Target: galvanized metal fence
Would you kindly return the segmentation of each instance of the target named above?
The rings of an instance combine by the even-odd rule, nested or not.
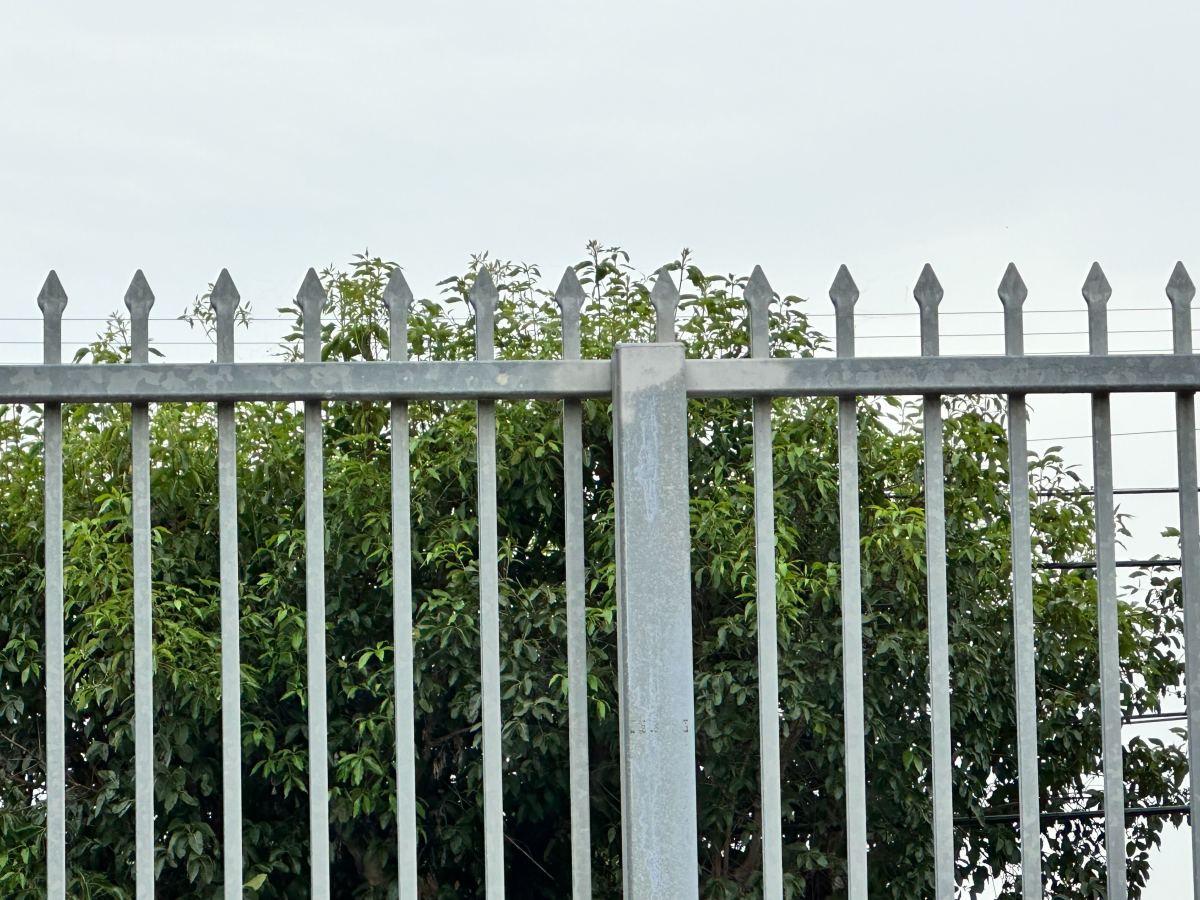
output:
[[[496,361],[493,334],[497,290],[487,270],[480,270],[469,297],[475,313],[477,359],[463,362],[408,361],[406,327],[412,293],[397,269],[386,286],[392,354],[390,362],[321,363],[321,311],[327,295],[312,269],[300,287],[304,363],[234,363],[234,327],[239,296],[224,270],[211,291],[216,316],[217,362],[149,365],[149,313],[155,298],[139,270],[125,297],[131,317],[131,363],[119,366],[61,365],[61,325],[67,295],[52,271],[37,298],[44,315],[44,364],[0,366],[0,402],[44,403],[47,747],[47,886],[52,900],[67,896],[66,853],[62,403],[128,403],[132,405],[136,880],[138,900],[154,897],[154,825],[149,403],[215,402],[218,426],[224,831],[223,862],[227,897],[242,891],[235,402],[301,400],[304,414],[311,894],[330,897],[324,584],[322,401],[390,401],[399,896],[416,900],[417,874],[408,403],[462,398],[477,402],[480,627],[486,894],[493,899],[504,895],[504,865],[495,430],[497,400],[563,401],[571,835],[574,898],[591,896],[587,727],[581,400],[612,397],[617,511],[618,627],[623,878],[626,897],[675,899],[697,895],[698,878],[686,408],[688,397],[752,397],[764,897],[782,898],[783,882],[771,398],[838,397],[848,893],[855,900],[869,896],[856,397],[911,394],[923,396],[934,867],[938,900],[955,895],[942,419],[944,394],[1008,394],[1012,521],[1012,578],[1022,886],[1026,900],[1042,896],[1032,559],[1025,397],[1039,392],[1091,395],[1106,851],[1109,897],[1127,894],[1110,393],[1171,392],[1176,398],[1189,757],[1200,760],[1200,675],[1200,571],[1195,399],[1200,367],[1192,347],[1192,281],[1179,263],[1165,289],[1172,308],[1174,355],[1109,356],[1106,309],[1112,290],[1097,264],[1082,286],[1089,321],[1090,356],[1024,357],[1022,309],[1027,289],[1011,264],[1001,281],[1006,356],[940,357],[938,308],[944,291],[927,265],[913,291],[920,310],[921,358],[855,358],[854,307],[860,292],[844,266],[829,289],[836,316],[836,358],[772,359],[767,318],[774,294],[758,267],[744,288],[750,323],[750,358],[719,360],[687,359],[674,334],[678,292],[665,272],[652,286],[656,343],[616,346],[610,361],[580,359],[581,285],[569,268],[555,294],[562,312],[562,361]],[[1200,767],[1192,767],[1189,784],[1192,822],[1200,805]],[[1200,829],[1192,829],[1193,872],[1200,873]]]

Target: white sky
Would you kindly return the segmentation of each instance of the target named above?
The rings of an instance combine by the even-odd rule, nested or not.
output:
[[[923,262],[932,261],[946,289],[943,311],[999,310],[994,289],[1008,260],[1016,260],[1030,288],[1029,310],[1078,308],[1078,314],[1030,315],[1029,331],[1083,331],[1080,285],[1092,259],[1100,259],[1114,287],[1113,306],[1158,310],[1112,314],[1113,329],[1167,329],[1165,281],[1176,258],[1200,274],[1200,82],[1195,55],[1200,5],[1060,2],[981,4],[555,3],[529,0],[519,4],[437,3],[403,12],[396,3],[312,4],[9,4],[0,16],[0,317],[38,316],[33,299],[48,268],[56,267],[72,299],[67,316],[100,316],[118,307],[133,269],[143,267],[158,297],[157,315],[174,316],[226,265],[257,312],[267,314],[293,294],[307,266],[346,261],[364,247],[403,263],[418,294],[462,267],[470,250],[539,262],[552,285],[590,237],[623,244],[648,271],[688,245],[711,271],[746,270],[761,262],[776,289],[811,297],[818,312],[838,263],[848,263],[862,291],[860,312],[912,312],[911,287]],[[1174,455],[1170,434],[1116,438],[1118,486],[1174,484]],[[943,331],[994,335],[943,340],[946,353],[1000,352],[1000,319],[986,316],[946,316]],[[1045,399],[1035,406],[1034,436],[1087,434],[1086,403]],[[1174,499],[1127,501],[1145,523],[1130,551],[1175,553],[1153,534],[1174,519]],[[862,353],[914,354],[916,340],[866,340],[868,334],[916,334],[915,318],[885,318],[861,323]],[[1172,428],[1170,403],[1120,398],[1116,431]],[[1175,840],[1160,862],[1152,897],[1175,897],[1188,881],[1185,841]],[[37,322],[5,322],[4,358],[36,359]],[[1169,348],[1169,333],[1114,334],[1112,349]],[[1085,337],[1030,337],[1029,352],[1086,348]],[[68,323],[67,339],[86,339],[95,323]],[[160,338],[190,338],[171,323],[154,324]],[[1068,442],[1087,472],[1088,443]]]

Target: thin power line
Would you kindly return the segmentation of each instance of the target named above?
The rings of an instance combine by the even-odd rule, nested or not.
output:
[[[939,315],[946,316],[1003,316],[1003,310],[943,310]],[[906,312],[856,312],[855,318],[887,318],[904,317],[915,318],[919,316],[918,311]],[[1030,309],[1024,310],[1025,315],[1086,313],[1086,307]],[[1132,312],[1150,312],[1169,311],[1169,307],[1108,307],[1109,313]],[[8,317],[0,316],[0,322],[42,322],[42,316],[16,316]],[[112,317],[86,317],[64,316],[63,322],[107,322]],[[251,316],[251,322],[293,322],[295,317]],[[805,312],[807,318],[833,318],[836,313],[828,312]],[[183,321],[177,317],[158,317],[152,316],[149,320],[153,322],[164,322]]]
[[[99,323],[105,323],[111,321],[113,317],[88,317],[62,316],[62,322]],[[0,322],[42,322],[44,317],[32,316],[0,316]],[[250,316],[250,322],[295,322],[295,317],[284,317]],[[147,319],[151,322],[183,322],[186,321],[175,316],[160,317],[152,316]]]
[[[1024,315],[1086,313],[1086,306],[1068,308],[1024,309]],[[966,315],[1003,316],[1003,310],[990,310],[948,310],[940,311],[940,316],[962,316]],[[919,317],[919,311],[903,312],[855,312],[855,318],[870,317],[878,318],[891,317]],[[1109,307],[1107,312],[1149,312],[1170,311],[1168,306],[1160,307]],[[833,318],[837,314],[832,312],[810,312],[803,314],[810,318]]]
[[[1177,429],[1156,429],[1152,430],[1148,430],[1121,432],[1113,432],[1112,437],[1129,436],[1136,436],[1160,434],[1174,434]],[[1082,435],[1076,435],[1038,438],[1030,437],[1028,441],[1038,443],[1058,441],[1092,439],[1092,434],[1084,434]]]
[[[213,347],[213,341],[151,341],[153,346],[182,346]],[[1030,442],[1038,443],[1090,439],[1090,434],[1029,438]],[[1153,429],[1112,433],[1112,437],[1139,436],[1174,433],[1175,429]],[[1110,329],[1108,334],[1171,334],[1171,329]],[[1003,337],[1002,332],[944,333],[942,338]],[[1026,336],[1053,336],[1088,335],[1087,331],[1049,331],[1045,332],[1026,332]],[[238,346],[280,346],[280,340],[238,340]],[[858,313],[858,317],[914,317],[920,314],[915,312],[891,313]],[[0,346],[41,346],[43,342],[35,340],[0,340]],[[859,339],[918,339],[919,335],[858,335]],[[1003,311],[946,311],[941,315],[1002,315]],[[1113,307],[1110,312],[1150,312],[1160,310],[1156,307]],[[0,322],[41,322],[41,317],[0,317]],[[1085,310],[1062,308],[1063,309],[1028,310],[1026,314],[1080,312]],[[63,321],[88,322],[108,322],[109,318],[65,317]],[[270,322],[293,321],[283,317],[256,317],[251,322]],[[166,322],[179,322],[178,317],[151,317],[151,321]],[[833,313],[810,313],[809,317],[832,317]],[[1171,352],[1169,348],[1148,352]]]
[[[164,341],[150,340],[150,346],[190,346],[215,347],[215,343],[207,341]],[[249,340],[239,340],[237,346],[280,346],[281,341]],[[0,340],[0,345],[33,346],[42,346],[42,341],[24,340]]]
[[[1029,331],[1023,332],[1025,337],[1043,336],[1085,336],[1090,333],[1085,330],[1057,330],[1053,331]],[[1005,337],[1004,332],[973,332],[969,333],[941,333],[940,338],[966,338]],[[1107,331],[1108,335],[1125,334],[1172,334],[1172,329],[1111,329]],[[864,335],[858,334],[855,339],[860,340],[904,338],[918,339],[920,334],[892,334]],[[1199,326],[1192,331],[1200,331]]]
[[[1024,331],[1024,337],[1041,337],[1086,336],[1090,333],[1085,330],[1056,330],[1052,331]],[[857,335],[857,340],[916,340],[920,338],[919,333],[903,334],[888,333],[884,334]],[[940,338],[996,338],[1005,336],[1004,332],[951,332],[941,333]],[[1144,334],[1173,334],[1172,329],[1108,329],[1107,335]],[[14,339],[0,341],[0,344],[15,345],[41,345],[42,341],[34,339]],[[195,340],[196,341],[157,341],[157,343],[171,345],[207,345],[212,342]],[[280,343],[282,341],[258,341],[238,340],[237,344],[258,344],[267,345]],[[1137,348],[1137,352],[1171,352],[1171,348],[1166,348],[1160,351]],[[7,319],[0,316],[0,322],[25,321],[36,321],[31,319]],[[1055,351],[1059,354],[1087,351]],[[1200,333],[1199,325],[1192,332]],[[178,320],[169,319],[161,321],[173,322]]]

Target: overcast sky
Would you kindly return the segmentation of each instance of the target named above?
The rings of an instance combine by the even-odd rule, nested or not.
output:
[[[226,265],[254,309],[268,313],[295,292],[307,267],[346,261],[363,248],[403,263],[418,294],[463,265],[472,250],[541,263],[551,285],[592,236],[625,245],[647,271],[689,246],[708,269],[743,271],[760,262],[777,289],[811,298],[820,313],[837,264],[847,262],[862,290],[860,312],[908,312],[919,267],[929,260],[947,288],[943,311],[999,310],[994,289],[1008,260],[1016,260],[1030,287],[1029,309],[1078,309],[1077,313],[1031,314],[1029,350],[1085,349],[1083,309],[1078,289],[1093,258],[1102,262],[1114,287],[1113,307],[1156,310],[1113,313],[1114,351],[1170,347],[1163,285],[1177,258],[1200,270],[1199,4],[1095,2],[796,4],[739,3],[427,3],[402,12],[394,2],[227,4],[8,4],[0,21],[0,317],[37,316],[34,298],[47,269],[56,267],[72,300],[67,316],[99,316],[117,308],[134,268],[143,267],[158,297],[157,315],[174,316]],[[1175,483],[1171,435],[1133,435],[1116,439],[1117,485]],[[944,353],[1000,352],[998,316],[947,316],[944,331],[986,336],[945,340]],[[1038,407],[1030,432],[1041,437],[1087,435],[1086,404],[1046,399]],[[916,320],[896,316],[862,323],[863,353],[914,353],[917,341],[870,338],[870,334],[916,334]],[[1117,404],[1117,432],[1171,428],[1170,405],[1128,398]],[[8,359],[36,359],[37,322],[7,322]],[[1175,510],[1170,500],[1135,508],[1149,529],[1134,549],[1173,551],[1151,539]],[[1186,858],[1160,861],[1153,897],[1174,897],[1188,878]],[[94,323],[68,323],[67,337],[87,338]],[[1086,474],[1088,443],[1067,442]],[[179,326],[155,323],[160,338]]]

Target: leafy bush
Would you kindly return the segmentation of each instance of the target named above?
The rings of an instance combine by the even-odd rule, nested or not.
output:
[[[65,412],[70,896],[132,898],[133,805],[129,407],[72,405]],[[209,404],[168,404],[152,411],[158,892],[167,897],[221,897],[219,629],[215,425]],[[246,895],[265,899],[308,895],[302,415],[293,403],[238,405]],[[382,403],[328,403],[326,413],[327,628],[333,854],[337,897],[388,897],[395,878],[388,414]],[[499,479],[507,875],[513,897],[564,897],[570,890],[560,405],[500,404]],[[473,404],[419,403],[412,406],[413,543],[421,889],[430,898],[480,895],[482,855]],[[837,897],[845,888],[835,407],[826,399],[776,401],[775,459],[786,884],[789,897]],[[873,897],[917,898],[931,894],[927,685],[920,438],[916,407],[893,400],[860,404],[870,866]],[[758,891],[758,784],[750,414],[748,400],[690,402],[695,680],[703,895],[738,898]],[[991,878],[1013,896],[1017,826],[980,817],[1017,811],[1006,437],[998,399],[947,400],[946,461],[956,827],[960,881],[980,887]],[[38,897],[44,856],[41,455],[39,410],[16,407],[0,423],[0,711],[0,896]],[[1098,808],[1099,734],[1094,583],[1078,572],[1038,572],[1036,590],[1042,806],[1051,810]],[[620,892],[610,409],[602,400],[584,403],[592,832],[596,897]],[[558,314],[536,267],[474,258],[466,275],[441,282],[441,296],[415,303],[408,332],[414,359],[471,359],[474,339],[465,294],[478,267],[488,265],[502,289],[496,340],[502,357],[557,357]],[[1121,648],[1126,712],[1153,710],[1181,684],[1179,581],[1155,573],[1143,595],[1121,604]],[[620,250],[593,243],[576,269],[590,294],[584,312],[584,356],[607,358],[615,341],[650,339],[647,281]],[[331,295],[323,329],[326,359],[386,358],[387,329],[381,289],[392,264],[365,256],[323,276]],[[671,266],[685,291],[678,330],[691,356],[745,356],[743,277],[704,275],[686,253]],[[1031,457],[1036,560],[1074,560],[1091,556],[1091,505],[1057,449]],[[1104,891],[1101,820],[1087,819],[1046,827],[1048,889],[1058,896],[1096,896]],[[1177,804],[1187,760],[1177,748],[1134,739],[1126,750],[1129,803]],[[797,297],[783,297],[772,311],[774,353],[808,357],[826,346]],[[1129,824],[1131,896],[1137,896],[1164,819],[1140,817]],[[116,320],[78,359],[108,365],[125,359],[124,333]],[[199,325],[209,315],[202,301],[188,315]]]

